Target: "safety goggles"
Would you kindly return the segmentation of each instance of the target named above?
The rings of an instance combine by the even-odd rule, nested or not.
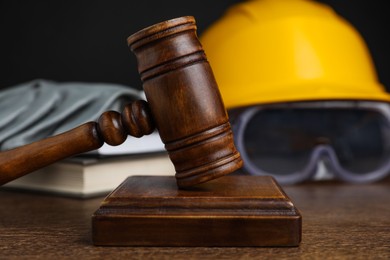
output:
[[[362,183],[378,181],[389,175],[390,171],[390,105],[386,103],[363,101],[323,101],[319,102],[302,102],[256,106],[231,110],[229,112],[237,148],[240,152],[244,162],[244,169],[251,175],[271,175],[282,184],[294,184],[313,178],[317,170],[319,161],[324,161],[328,169],[337,177],[345,181],[356,183]]]

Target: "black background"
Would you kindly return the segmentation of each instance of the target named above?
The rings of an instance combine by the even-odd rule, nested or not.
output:
[[[137,70],[135,58],[126,46],[126,38],[133,33],[149,25],[169,19],[186,15],[193,15],[197,22],[199,36],[212,23],[220,17],[229,6],[240,1],[236,0],[223,0],[195,1],[175,0],[157,1],[147,0],[141,1],[125,0],[78,0],[60,1],[38,0],[34,1],[0,0],[0,89],[37,78],[42,78],[60,81],[109,82],[141,88],[141,84]],[[367,1],[358,0],[338,1],[323,0],[354,25],[364,38],[369,48],[378,72],[379,79],[390,91],[389,58],[389,40],[387,36],[389,29],[389,8],[385,7],[387,1]]]

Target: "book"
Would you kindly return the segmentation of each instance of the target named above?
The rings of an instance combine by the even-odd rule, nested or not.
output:
[[[134,154],[146,154],[150,153],[163,152],[165,151],[165,147],[157,131],[154,131],[152,134],[143,136],[141,138],[137,138],[132,136],[128,136],[125,142],[120,145],[116,146],[112,146],[105,143],[104,142],[103,146],[95,150],[83,154],[86,154],[84,155],[103,156],[129,155]]]
[[[3,188],[8,189],[30,191],[53,194],[69,197],[85,198],[89,198],[107,195],[128,177],[134,175],[169,175],[174,176],[175,172],[174,167],[169,158],[167,153],[149,153],[144,155],[139,154],[128,156],[119,156],[98,158],[94,157],[75,157],[60,161],[5,184]]]

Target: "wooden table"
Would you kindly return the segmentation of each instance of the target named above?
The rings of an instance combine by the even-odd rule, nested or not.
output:
[[[259,258],[264,259],[271,258],[338,259],[390,259],[390,179],[379,183],[367,185],[354,185],[337,182],[313,182],[296,186],[284,187],[285,191],[303,215],[303,236],[301,245],[297,247],[277,248],[265,248],[245,247],[241,248],[185,247],[94,247],[91,242],[91,215],[99,206],[103,198],[81,200],[28,193],[24,193],[0,190],[0,259],[17,258],[61,259],[65,258],[74,259],[115,259],[121,258],[144,259],[244,259]]]

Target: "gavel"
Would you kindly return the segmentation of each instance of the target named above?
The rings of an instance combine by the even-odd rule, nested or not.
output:
[[[176,183],[179,188],[185,188],[212,180],[233,172],[242,166],[242,161],[239,153],[235,147],[228,117],[215,79],[203,49],[197,37],[195,19],[191,15],[161,22],[141,30],[127,38],[128,45],[137,58],[138,68],[147,102],[142,100],[135,101],[125,106],[123,112],[110,111],[104,112],[96,122],[88,122],[64,133],[4,152],[0,153],[0,185],[1,185],[60,160],[101,147],[104,142],[114,146],[122,144],[129,135],[136,137],[151,134],[156,128],[175,168]]]

